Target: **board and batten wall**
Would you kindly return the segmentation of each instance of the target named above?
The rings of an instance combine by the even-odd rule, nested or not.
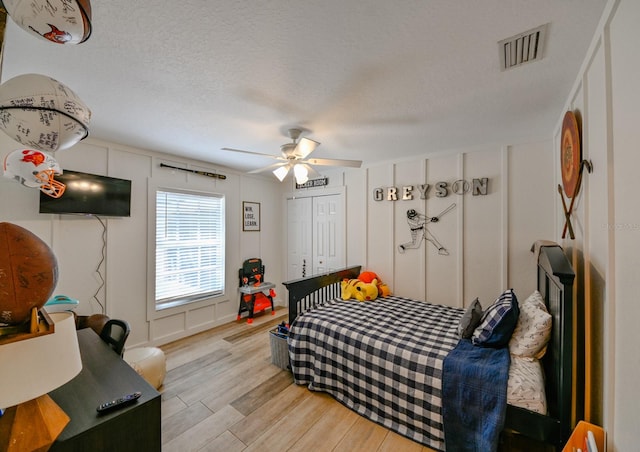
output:
[[[56,152],[55,157],[62,168],[132,180],[131,218],[101,218],[106,226],[103,262],[103,228],[96,217],[38,214],[39,192],[0,176],[0,221],[14,223],[33,232],[51,247],[58,259],[59,281],[53,294],[64,294],[79,300],[78,314],[87,315],[104,312],[111,317],[128,320],[132,330],[126,346],[162,344],[235,320],[238,308],[238,270],[246,258],[262,257],[267,269],[267,279],[277,283],[278,299],[284,298],[281,273],[282,249],[280,239],[282,209],[279,183],[268,179],[249,176],[196,161],[88,138],[69,149]],[[152,214],[155,202],[154,191],[155,186],[219,193],[225,195],[226,215],[226,244],[225,293],[221,296],[193,303],[187,309],[173,308],[158,312],[148,307],[154,296],[154,245],[152,232],[155,226]],[[260,202],[261,206],[261,231],[242,232],[241,211],[242,201]],[[181,167],[225,174],[227,180],[219,180],[191,173],[159,167],[161,163]],[[0,132],[0,162],[9,152],[21,146]]]
[[[554,153],[550,139],[533,143],[479,148],[467,151],[451,152],[356,169],[326,171],[330,185],[344,185],[346,189],[347,265],[362,264],[364,269],[376,272],[395,294],[441,304],[465,307],[477,296],[486,308],[504,289],[513,288],[523,301],[535,288],[535,259],[529,248],[538,239],[554,239],[556,220],[554,213]],[[398,250],[398,245],[412,241],[406,210],[413,209],[432,218],[455,203],[455,207],[441,217],[440,221],[427,224],[427,228],[448,251],[449,255],[441,255],[432,243],[425,241],[416,249]],[[470,191],[461,195],[451,192],[454,181],[486,178],[488,182],[487,194],[474,196]],[[444,197],[436,196],[436,182],[446,182],[449,194]],[[387,200],[387,187],[397,187],[399,200]],[[413,186],[413,199],[402,200],[403,186]],[[426,199],[420,198],[419,184],[430,184]],[[373,193],[378,187],[383,189],[383,200],[376,200]]]
[[[582,189],[576,200],[572,223],[576,238],[560,240],[573,260],[579,287],[583,288],[577,298],[584,301],[586,324],[585,418],[589,421],[606,428],[609,452],[638,450],[639,439],[637,410],[640,403],[640,355],[638,348],[640,337],[637,321],[640,316],[638,297],[640,290],[640,209],[638,199],[638,177],[640,165],[640,86],[637,81],[640,70],[640,28],[640,3],[636,0],[609,0],[573,88],[566,101],[566,110],[572,110],[580,118],[583,158],[592,161],[593,172],[584,176]],[[559,150],[562,117],[558,117],[554,139]],[[561,232],[563,217],[559,216],[556,230]],[[562,206],[558,197],[556,211],[562,214]],[[556,184],[561,183],[559,167],[556,172]]]

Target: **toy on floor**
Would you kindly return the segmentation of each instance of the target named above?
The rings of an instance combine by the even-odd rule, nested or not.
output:
[[[275,315],[273,299],[276,295],[274,288],[275,284],[264,281],[265,268],[260,258],[252,258],[244,261],[243,267],[239,269],[239,284],[240,300],[237,320],[241,320],[243,312],[248,312],[247,324],[253,323],[254,313],[261,312],[270,307],[271,309],[271,315]]]

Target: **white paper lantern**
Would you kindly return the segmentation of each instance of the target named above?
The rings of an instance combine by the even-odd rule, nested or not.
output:
[[[88,128],[91,116],[91,112],[81,99],[70,89],[63,84],[50,77],[37,74],[23,74],[15,77],[0,85],[0,126],[7,135],[26,146],[47,152],[53,152],[71,147],[78,142],[88,136]]]
[[[17,25],[29,32],[51,42],[62,44],[76,44],[86,41],[91,33],[91,6],[89,0],[2,0],[8,14]]]

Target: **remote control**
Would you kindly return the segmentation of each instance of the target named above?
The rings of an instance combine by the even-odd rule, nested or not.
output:
[[[141,396],[141,392],[134,392],[112,401],[104,403],[100,405],[96,408],[97,412],[100,413],[117,408],[121,407],[130,403],[136,400]]]

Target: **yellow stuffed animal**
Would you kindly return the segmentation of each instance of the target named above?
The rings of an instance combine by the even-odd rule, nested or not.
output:
[[[379,294],[379,296],[385,297],[391,295],[391,293],[390,289],[388,285],[382,282],[379,282],[377,286]]]
[[[377,280],[374,280],[370,283],[366,283],[358,279],[346,279],[341,282],[342,296],[343,301],[353,298],[359,301],[370,301],[376,299],[378,295]]]
[[[377,281],[378,296],[385,297],[391,294],[390,288],[387,284],[383,283],[379,276],[375,273],[371,271],[365,271],[359,275],[358,279],[366,283],[369,283],[375,280]]]

